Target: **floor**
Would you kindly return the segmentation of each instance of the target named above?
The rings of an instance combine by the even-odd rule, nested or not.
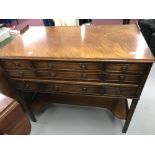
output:
[[[54,104],[41,114],[36,115],[38,120],[36,124],[32,122],[32,128],[31,135],[53,135],[57,134],[62,135],[99,135],[122,135],[121,131],[123,126],[123,121],[113,117],[111,113],[107,110],[102,108],[88,107],[73,106],[69,105]],[[144,134],[148,135],[151,134],[155,134],[155,111],[154,113],[155,105],[155,97],[153,92],[155,92],[155,65],[153,65],[149,76],[140,99],[139,103],[135,112],[128,130],[127,134],[131,134],[135,135],[140,134]]]

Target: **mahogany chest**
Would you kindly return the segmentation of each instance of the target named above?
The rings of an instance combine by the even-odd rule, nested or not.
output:
[[[126,109],[127,112],[125,118],[126,121],[122,132],[126,132],[135,109],[139,99],[146,80],[152,65],[154,58],[144,39],[136,25],[114,25],[112,26],[92,26],[70,27],[32,27],[24,34],[15,38],[14,40],[4,47],[0,49],[0,63],[13,86],[17,92],[27,92],[47,94],[74,95],[90,97],[93,96],[99,97],[125,100],[127,105],[127,99],[132,99],[132,103],[130,107]],[[26,107],[27,111],[35,122],[35,118],[30,108]],[[24,103],[25,106],[28,106]]]

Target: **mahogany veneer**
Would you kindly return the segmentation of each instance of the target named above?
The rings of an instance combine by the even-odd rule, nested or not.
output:
[[[99,97],[108,104],[103,103],[101,107],[105,107],[112,111],[115,116],[126,120],[123,130],[123,132],[126,132],[143,88],[153,62],[154,62],[154,58],[141,33],[136,25],[112,25],[110,26],[93,26],[71,27],[32,27],[24,34],[15,38],[14,40],[4,47],[0,49],[0,63],[16,91],[20,94],[22,92],[29,93],[33,93],[33,98],[37,93],[48,94],[57,94],[57,101],[61,102],[59,97],[64,95],[63,99],[67,101],[74,98],[77,100],[82,102],[88,100],[92,97],[96,97],[97,102]],[[28,105],[25,100],[21,100],[21,103],[29,113],[34,122],[35,118]],[[129,110],[127,107],[127,99],[129,98],[133,100]],[[125,110],[120,110],[122,106]],[[89,106],[93,105],[91,102]],[[72,94],[75,97],[71,97]],[[84,100],[82,96],[86,98]],[[117,102],[113,102],[114,99]],[[95,99],[91,101],[94,102]]]

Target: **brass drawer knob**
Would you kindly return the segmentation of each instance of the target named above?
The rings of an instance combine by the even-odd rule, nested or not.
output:
[[[18,68],[20,67],[20,64],[17,62],[15,62],[15,67]]]
[[[125,75],[120,75],[119,79],[120,77],[120,80],[125,80]]]
[[[24,76],[24,71],[19,71],[19,75],[22,76]]]
[[[83,70],[86,70],[87,69],[87,65],[85,64],[81,64],[80,68]]]
[[[53,68],[53,64],[52,63],[48,63],[48,68],[51,69]]]
[[[115,92],[119,95],[123,94],[122,93],[122,91],[120,89]]]
[[[25,84],[24,88],[27,89],[31,86],[30,85],[26,83]]]
[[[83,87],[85,88],[82,88],[82,92],[87,92],[87,88]]]
[[[55,85],[54,88],[55,91],[59,91],[59,88],[61,88],[57,85]]]
[[[51,71],[50,75],[52,78],[56,77],[56,73],[52,72]]]
[[[127,71],[128,70],[128,66],[127,65],[123,65],[121,68],[121,71]]]
[[[87,75],[85,74],[81,74],[81,78],[83,79],[87,79]]]

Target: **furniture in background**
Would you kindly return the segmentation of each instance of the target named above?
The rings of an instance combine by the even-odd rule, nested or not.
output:
[[[62,19],[62,22],[61,19],[43,19],[44,26],[71,26],[72,25],[77,26],[85,24],[91,23],[92,20],[91,19]],[[66,20],[66,24],[65,25],[65,20]]]
[[[155,57],[155,19],[151,19],[143,20],[145,19],[140,19],[138,22],[138,24],[143,35],[145,39],[153,54]]]
[[[6,27],[6,24],[2,23],[0,24],[0,28],[5,27]]]
[[[31,129],[31,125],[30,122],[24,113],[21,107],[18,102],[11,98],[2,94],[0,94],[0,135],[21,135],[30,134]]]
[[[9,97],[14,98],[19,101],[19,103],[23,102],[21,103],[26,102],[16,93],[15,89],[12,86],[4,71],[3,70],[3,69],[0,65],[0,93],[1,93]],[[16,38],[16,37],[21,34],[21,37],[23,33],[24,34],[29,27],[28,24],[25,28],[20,31],[20,34],[19,33],[15,34],[17,33],[12,33],[11,31],[11,35],[10,39],[4,41],[0,43],[0,51],[1,53],[1,48],[6,46],[7,44],[12,43],[10,42]],[[22,108],[23,108],[24,112],[27,111],[29,113],[29,110],[27,106],[23,106],[26,104],[21,104]],[[27,115],[31,115],[31,113],[29,114]]]
[[[79,25],[88,24],[90,24],[92,21],[92,19],[79,19]]]
[[[55,24],[55,26],[79,26],[79,20],[77,19],[53,19],[53,20]]]
[[[55,24],[53,20],[51,19],[43,19],[44,26],[55,26]]]
[[[87,105],[91,106],[96,104],[96,98],[100,99],[101,107],[105,107],[112,111],[114,115],[125,120],[123,130],[124,134],[127,130],[146,81],[153,62],[154,62],[154,58],[143,37],[140,31],[136,25],[108,25],[106,26],[94,26],[72,27],[31,27],[26,33],[12,41],[11,43],[1,49],[0,58],[0,63],[10,82],[18,95],[18,96],[25,95],[32,95],[32,100],[27,101],[28,97],[20,101],[20,102],[28,113],[33,121],[36,121],[34,114],[31,110],[31,106],[29,105],[35,96],[42,94],[54,96],[55,101],[60,101],[65,100],[66,104],[70,99],[77,104],[85,101]],[[128,99],[133,99],[129,108],[128,106]]]
[[[123,24],[129,24],[130,23],[130,19],[123,19]]]
[[[92,19],[92,23],[91,21],[92,25],[115,25],[130,24],[137,24],[138,20],[139,19]]]
[[[12,24],[15,20],[18,25],[19,23],[20,22],[16,19],[0,19],[0,23],[3,23],[7,25],[12,27],[13,26]]]
[[[7,135],[21,135],[30,134],[31,129],[31,125],[29,120],[26,115],[24,111],[23,112],[24,107],[16,101],[14,99],[15,97],[19,101],[21,102],[16,93],[14,89],[11,85],[8,78],[7,79],[0,65],[0,135],[6,134]],[[26,111],[28,111],[27,109]]]

